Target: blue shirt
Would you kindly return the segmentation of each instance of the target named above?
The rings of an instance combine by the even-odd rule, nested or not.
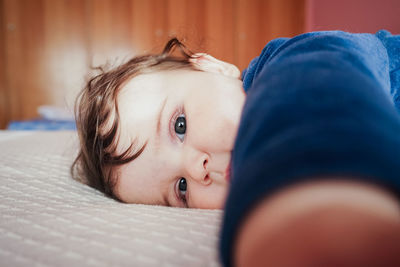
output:
[[[392,36],[388,31],[381,31],[376,34],[352,34],[338,31],[308,33],[292,38],[279,38],[268,43],[259,56],[253,60],[243,74],[243,87],[248,92],[232,157],[232,173],[230,190],[226,204],[220,243],[220,255],[225,266],[231,266],[232,247],[241,221],[258,201],[288,185],[310,179],[315,176],[338,175],[380,185],[400,197],[400,102],[399,98],[400,76],[400,36]]]

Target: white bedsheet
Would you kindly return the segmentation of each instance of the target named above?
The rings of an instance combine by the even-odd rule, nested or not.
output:
[[[69,168],[77,151],[77,138],[75,132],[18,132],[0,131],[0,266],[220,266],[217,251],[219,226],[221,222],[222,211],[216,210],[206,210],[184,209],[155,206],[123,204],[107,198],[93,189],[72,180],[69,172]]]

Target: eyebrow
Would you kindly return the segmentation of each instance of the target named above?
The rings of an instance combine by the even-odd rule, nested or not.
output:
[[[163,193],[163,204],[168,207],[171,207],[171,205],[169,201],[168,194],[169,196],[168,191],[167,193]]]
[[[155,144],[156,153],[158,153],[160,140],[161,138],[161,120],[164,109],[167,101],[167,96],[163,102],[157,117],[156,137]],[[167,185],[167,190],[163,191],[165,192],[162,192],[163,204],[166,206],[170,207],[171,205],[169,201],[168,187]]]
[[[155,144],[156,152],[158,152],[160,140],[161,130],[161,120],[163,111],[165,107],[167,100],[167,96],[163,102],[157,117],[156,137]]]

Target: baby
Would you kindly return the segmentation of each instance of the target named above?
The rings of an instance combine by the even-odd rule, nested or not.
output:
[[[336,248],[346,244],[365,244],[365,237],[377,225],[399,240],[399,206],[395,197],[400,195],[400,117],[398,112],[400,84],[400,38],[383,30],[375,34],[352,34],[341,32],[320,32],[304,34],[291,39],[281,38],[271,41],[242,74],[232,65],[218,60],[206,54],[194,54],[176,39],[170,40],[161,54],[137,57],[116,68],[92,78],[82,92],[77,103],[77,126],[82,147],[73,167],[83,182],[122,202],[197,208],[225,208],[220,247],[222,259],[225,265],[257,266],[259,259],[261,264],[311,266],[318,257],[284,257],[285,249],[281,250],[277,261],[265,251],[275,251],[270,246],[271,228],[277,240],[286,240],[295,251],[304,247],[289,238],[307,232],[300,226],[309,227],[309,222],[326,225],[327,216],[318,216],[320,211],[332,209],[335,218],[345,216],[351,225],[365,223],[365,231],[354,237],[346,234]],[[348,214],[364,214],[371,206],[372,202],[397,229],[361,216],[348,216]],[[385,251],[390,264],[400,259],[391,254],[394,242]],[[322,250],[326,240],[313,239],[321,251],[335,252],[331,247]],[[347,225],[341,225],[338,231],[328,231],[324,237],[329,239],[338,232],[345,232]],[[294,232],[279,227],[287,222],[295,223]],[[347,261],[350,267],[362,263]],[[332,260],[342,258],[331,253]],[[361,249],[358,255],[370,254]],[[300,212],[303,217],[292,217]]]
[[[128,203],[139,203],[196,208],[222,208],[227,194],[231,154],[245,97],[239,71],[235,66],[218,60],[206,54],[194,54],[189,51],[176,39],[171,39],[161,54],[138,57],[108,72],[104,72],[90,80],[81,95],[77,107],[77,123],[81,144],[81,151],[75,162],[80,168],[87,184],[121,201]],[[175,48],[180,50],[180,55],[172,55]]]

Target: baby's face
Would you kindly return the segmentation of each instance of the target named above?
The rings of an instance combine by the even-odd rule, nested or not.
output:
[[[173,70],[140,75],[130,80],[121,90],[118,97],[118,104],[120,116],[120,136],[117,152],[121,153],[134,142],[134,153],[147,143],[139,157],[117,169],[119,178],[114,192],[123,202],[132,203],[152,204],[196,208],[223,208],[228,189],[229,179],[227,170],[230,163],[231,155],[245,98],[245,94],[242,88],[242,82],[238,79],[218,74],[208,72],[185,70]]]

